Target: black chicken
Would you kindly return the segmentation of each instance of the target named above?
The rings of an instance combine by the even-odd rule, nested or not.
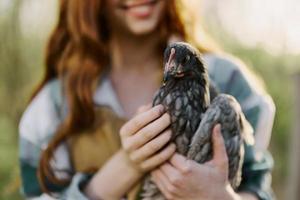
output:
[[[224,138],[229,162],[229,181],[234,189],[240,184],[241,178],[241,168],[244,154],[243,141],[251,142],[252,130],[245,118],[242,112],[239,104],[232,96],[223,94],[217,95],[215,88],[209,89],[209,82],[207,70],[198,50],[185,42],[174,43],[167,47],[164,54],[164,76],[163,85],[156,94],[153,102],[153,106],[162,104],[171,117],[172,141],[177,145],[177,152],[187,157],[200,163],[204,163],[212,158],[212,153],[211,132],[214,125],[221,123],[221,131]],[[143,184],[141,196],[143,200],[161,200],[165,199],[156,186],[151,180],[148,175]],[[210,93],[216,96],[210,105]]]

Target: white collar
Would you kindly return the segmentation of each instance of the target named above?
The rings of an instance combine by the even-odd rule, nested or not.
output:
[[[119,101],[108,75],[105,75],[100,82],[99,86],[96,90],[94,96],[94,101],[97,105],[108,106],[113,109],[113,110],[117,115],[121,117],[125,117],[125,113]]]

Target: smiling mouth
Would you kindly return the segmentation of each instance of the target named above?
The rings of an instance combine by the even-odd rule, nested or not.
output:
[[[125,3],[121,3],[117,6],[121,9],[127,10],[128,9],[137,7],[141,6],[150,5],[154,5],[159,1],[161,0],[144,0],[142,1],[133,2]]]

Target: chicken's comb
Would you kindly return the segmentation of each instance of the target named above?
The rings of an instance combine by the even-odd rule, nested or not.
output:
[[[167,71],[170,70],[171,61],[172,61],[174,57],[176,52],[175,48],[172,48],[171,51],[168,61],[166,64],[166,69]]]

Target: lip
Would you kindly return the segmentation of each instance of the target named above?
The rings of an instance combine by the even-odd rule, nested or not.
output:
[[[140,0],[142,1],[133,2],[129,2],[121,3],[117,6],[120,8],[125,10],[141,6],[147,6],[156,4],[159,0]]]
[[[138,1],[128,2],[123,3],[118,6],[121,10],[123,10],[129,15],[135,18],[140,19],[145,19],[149,18],[152,14],[154,9],[154,7],[158,2],[160,0],[144,0],[142,1]]]

